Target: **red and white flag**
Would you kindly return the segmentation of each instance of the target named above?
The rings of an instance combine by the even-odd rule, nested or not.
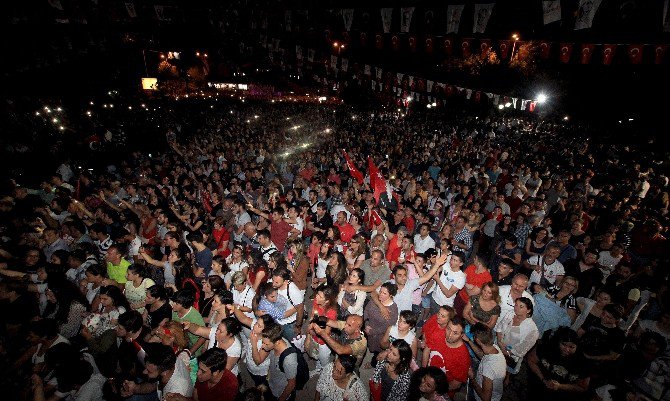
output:
[[[389,200],[392,199],[393,192],[391,188],[389,183],[385,180],[383,176],[377,167],[374,163],[371,157],[368,157],[368,164],[370,179],[370,186],[373,191],[373,196],[378,204],[380,197],[383,192],[386,192]]]
[[[664,60],[668,47],[668,45],[664,44],[657,44],[659,45],[655,45],[655,64],[662,64]]]
[[[572,50],[573,44],[571,43],[561,43],[560,46],[560,55],[559,57],[561,62],[566,63],[570,61]]]
[[[500,58],[504,60],[508,57],[510,49],[510,43],[512,43],[508,40],[500,40],[499,42]]]
[[[612,62],[613,57],[614,57],[617,46],[616,44],[607,44],[603,45],[603,64],[606,65],[610,65]]]
[[[582,44],[581,47],[581,55],[580,60],[581,64],[589,64],[595,45],[593,44]]]
[[[548,42],[544,41],[540,43],[540,58],[544,60],[548,59],[550,55],[551,47],[551,42]]]
[[[635,44],[633,45],[629,45],[628,50],[628,55],[630,59],[631,64],[640,64],[642,61],[642,57],[644,45],[640,44]]]
[[[363,174],[356,168],[347,152],[343,149],[343,153],[350,175],[360,184],[358,185],[362,185],[364,180]]]

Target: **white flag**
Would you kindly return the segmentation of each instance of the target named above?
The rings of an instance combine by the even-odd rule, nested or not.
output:
[[[523,101],[522,99],[521,106],[521,110],[526,110],[529,102],[531,101],[529,100],[524,99]]]
[[[381,14],[383,26],[384,33],[389,33],[391,28],[392,18],[393,9],[391,8],[382,8],[381,10]]]
[[[296,59],[298,60],[302,60],[303,58],[303,54],[302,47],[300,46],[296,46]]]
[[[408,75],[408,84],[411,88],[414,83],[414,77],[410,75]]]
[[[364,67],[364,74],[370,76],[371,74],[371,66],[366,64]]]
[[[465,5],[461,4],[459,5],[449,5],[447,9],[447,33],[458,33],[461,18]]]
[[[137,15],[135,7],[133,2],[126,2],[125,5],[128,15],[132,18],[137,18]]]
[[[315,54],[315,50],[313,49],[308,49],[308,61],[310,62],[314,62]]]
[[[165,13],[166,10],[164,5],[154,5],[155,12],[158,19],[162,21],[169,21],[170,19]]]
[[[292,28],[292,13],[290,10],[286,10],[288,11],[285,11],[285,27],[286,31],[291,32]]]
[[[347,32],[351,30],[354,14],[354,9],[342,9],[342,16],[344,21],[344,25],[345,29]]]
[[[663,15],[663,31],[666,32],[670,32],[670,0],[665,0],[664,4]]]
[[[338,59],[337,56],[332,55],[331,58],[331,67],[332,69],[336,69],[337,67],[337,63]]]
[[[376,90],[376,81],[372,80],[374,81],[371,81],[371,87],[373,91]]]
[[[63,11],[64,10],[60,1],[61,0],[48,0],[48,2],[50,5],[52,7],[61,11]]]
[[[401,73],[397,73],[397,78],[398,82],[402,85],[402,81],[404,76],[405,75]]]
[[[580,0],[577,13],[574,30],[586,29],[592,27],[593,20],[602,0]]]
[[[487,4],[475,4],[474,10],[474,14],[473,33],[484,33],[492,12],[495,3],[491,3]]]
[[[472,89],[466,89],[466,99],[471,99],[472,93],[473,92]]]
[[[551,0],[549,1],[543,1],[543,21],[545,25],[561,20],[561,9],[560,0]]]
[[[484,94],[488,97],[486,98],[490,98],[489,99],[493,98],[493,93],[488,92]]]
[[[404,33],[408,33],[410,28],[412,17],[415,7],[405,7],[401,8],[401,32]]]
[[[426,85],[427,83],[427,92],[432,92],[432,90],[434,82],[430,80],[427,80]]]
[[[500,101],[500,95],[494,94],[493,97],[493,105],[498,105]]]
[[[513,96],[512,101],[512,108],[516,109],[517,107],[518,98],[514,98]]]
[[[382,68],[378,67],[376,69],[376,78],[381,81],[383,72]]]
[[[347,72],[348,70],[348,59],[344,58],[342,58],[341,63],[341,67],[342,71]]]

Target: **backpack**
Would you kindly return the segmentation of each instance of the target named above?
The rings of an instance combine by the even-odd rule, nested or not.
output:
[[[284,373],[284,360],[289,354],[295,353],[297,358],[296,391],[304,389],[305,385],[309,380],[309,368],[303,354],[294,346],[290,345],[287,349],[282,352],[279,357],[279,368],[282,373]]]

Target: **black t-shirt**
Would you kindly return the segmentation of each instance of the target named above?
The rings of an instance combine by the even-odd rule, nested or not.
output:
[[[579,281],[578,289],[575,295],[577,297],[589,297],[593,289],[601,286],[603,275],[602,271],[595,265],[585,271],[581,271],[578,260],[569,260],[564,264],[566,275],[574,277]]]
[[[619,327],[610,328],[604,327],[600,322],[590,327],[582,337],[581,341],[584,353],[591,356],[600,356],[609,354],[611,352],[622,354],[626,339],[625,334]]]
[[[149,324],[152,329],[157,328],[161,322],[165,319],[170,320],[172,319],[172,309],[169,302],[165,302],[161,307],[154,311],[150,311],[147,306],[148,319],[147,323]]]
[[[0,316],[0,323],[14,325],[26,325],[34,317],[38,315],[37,305],[29,295],[19,295],[19,297],[13,302],[4,301],[0,303],[0,307],[4,312]]]

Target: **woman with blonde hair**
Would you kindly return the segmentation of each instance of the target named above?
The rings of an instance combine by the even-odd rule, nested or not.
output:
[[[289,250],[287,256],[288,263],[287,267],[291,273],[291,279],[301,291],[305,291],[307,287],[307,274],[310,268],[309,258],[307,257],[306,246],[300,237],[291,241],[287,244]]]
[[[463,311],[463,316],[470,325],[481,323],[492,329],[494,328],[501,313],[500,303],[499,286],[492,282],[487,282],[482,287],[481,292],[477,295],[471,296]]]
[[[365,239],[362,235],[356,234],[352,239],[350,244],[345,254],[345,256],[347,263],[347,270],[350,271],[361,266],[365,258],[367,247]]]

